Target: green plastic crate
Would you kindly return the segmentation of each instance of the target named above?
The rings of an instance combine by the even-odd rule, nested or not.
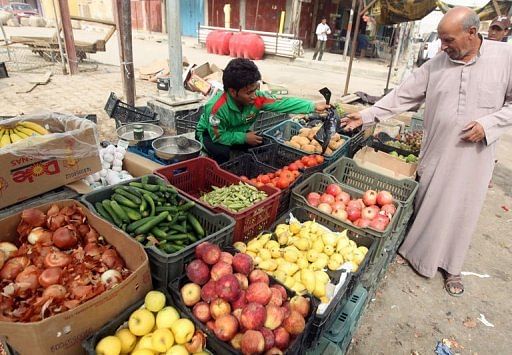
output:
[[[306,354],[307,355],[343,355],[343,354],[342,350],[338,347],[339,346],[328,339],[324,337],[321,337],[319,341],[316,345],[317,346],[307,349]]]
[[[379,255],[362,276],[360,280],[360,284],[367,290],[369,294],[373,294],[383,276],[386,273],[389,261],[390,260],[388,252],[384,249]]]

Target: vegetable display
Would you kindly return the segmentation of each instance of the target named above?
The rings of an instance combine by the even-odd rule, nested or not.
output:
[[[213,207],[217,207],[221,206],[231,211],[236,212],[243,210],[267,198],[267,194],[263,191],[258,190],[257,188],[249,184],[242,182],[235,184],[229,186],[221,187],[212,186],[212,191],[201,196],[201,200]]]
[[[0,126],[0,148],[2,148],[9,145],[33,136],[50,134],[50,132],[40,125],[34,122],[26,121],[21,122],[17,122],[14,126]]]
[[[95,203],[95,209],[102,217],[114,224],[128,233],[138,241],[146,246],[154,246],[166,253],[176,253],[186,246],[192,244],[205,237],[205,231],[198,220],[189,210],[195,206],[195,202],[182,200],[174,188],[160,181],[156,184],[148,184],[148,176],[143,176],[140,182],[131,182],[127,185],[116,187],[112,196],[108,199]]]
[[[301,150],[307,153],[311,153],[322,154],[322,146],[315,138],[316,133],[318,132],[321,126],[311,128],[301,128],[298,135],[292,136],[290,140],[283,142],[289,146]],[[337,132],[331,138],[329,145],[324,154],[324,155],[328,156],[332,156],[333,152],[340,148],[344,145],[345,141]]]
[[[89,224],[81,208],[77,205],[62,207],[53,204],[46,213],[34,208],[24,210],[21,215],[21,220],[17,228],[19,236],[19,247],[7,242],[0,243],[0,286],[2,290],[0,297],[0,317],[1,321],[22,322],[35,322],[72,309],[110,289],[120,283],[131,273],[125,266],[124,261],[114,248]]]
[[[387,145],[404,150],[416,152],[420,152],[423,135],[423,131],[417,131],[415,132],[411,132],[405,133],[401,135],[399,140],[392,140],[385,143]]]

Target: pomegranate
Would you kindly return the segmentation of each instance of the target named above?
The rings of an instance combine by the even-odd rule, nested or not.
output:
[[[364,193],[363,197],[363,201],[366,206],[368,206],[375,205],[377,201],[377,192],[373,190],[368,190]]]
[[[332,213],[332,216],[340,220],[345,221],[347,220],[348,216],[347,212],[345,210],[341,209]]]
[[[396,210],[396,208],[394,204],[386,204],[382,206],[381,211],[385,212],[387,214],[391,215],[391,216],[395,214]]]
[[[347,211],[346,209],[347,214],[347,218],[352,222],[356,221],[357,219],[361,218],[361,209],[352,207],[347,207]]]
[[[369,227],[371,221],[367,219],[361,218],[359,219],[357,219],[354,223],[353,222],[354,226],[361,228],[365,228]]]
[[[322,212],[326,213],[327,214],[331,214],[332,212],[332,207],[327,203],[320,203],[317,208]]]
[[[334,196],[326,193],[325,193],[321,195],[320,199],[320,203],[326,203],[330,205],[333,203],[334,203],[335,199]]]
[[[335,184],[329,184],[326,189],[325,192],[325,193],[333,196],[334,197],[335,197],[341,193],[342,191],[341,187],[339,185]]]
[[[361,203],[357,200],[352,200],[348,202],[346,206],[346,210],[351,209],[357,209],[361,210],[366,206],[361,206]]]
[[[345,210],[345,204],[343,202],[339,201],[336,201],[332,204],[331,205],[333,213],[339,210]]]
[[[343,202],[345,205],[349,202],[351,198],[349,194],[346,192],[342,191],[336,196],[336,200]]]
[[[378,214],[370,223],[370,227],[379,231],[384,231],[388,225],[390,221],[388,217],[384,215],[380,214]]]
[[[308,204],[314,207],[316,207],[319,205],[320,201],[320,196],[319,194],[315,192],[312,192],[308,194],[307,197]]]
[[[361,214],[362,218],[363,218],[370,221],[374,219],[376,216],[378,212],[373,208],[369,207],[365,207],[362,211]]]
[[[393,202],[393,196],[388,191],[382,190],[384,191],[380,191],[377,195],[376,201],[379,206],[383,206],[387,204],[392,204]]]

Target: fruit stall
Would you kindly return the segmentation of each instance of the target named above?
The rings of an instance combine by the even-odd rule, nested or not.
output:
[[[168,136],[158,124],[158,117],[146,109],[124,106],[130,116],[116,117],[118,142],[100,142],[95,124],[83,118],[53,113],[0,120],[0,170],[0,280],[0,340],[7,354],[273,354],[345,354],[360,319],[402,241],[413,216],[413,204],[418,185],[415,179],[422,137],[421,131],[409,128],[372,126],[356,132],[336,132],[323,141],[318,139],[322,123],[313,117],[285,119],[262,131],[264,143],[220,165],[202,153],[200,144],[188,135]]]

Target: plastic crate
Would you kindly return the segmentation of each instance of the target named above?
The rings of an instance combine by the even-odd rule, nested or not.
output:
[[[347,302],[344,305],[333,324],[325,334],[325,338],[338,345],[342,353],[346,353],[351,342],[352,337],[358,325],[359,321],[367,303],[368,297],[368,293],[364,287],[358,286]]]
[[[206,207],[215,211],[224,213],[232,217],[236,221],[233,237],[233,242],[247,240],[255,236],[262,230],[270,226],[276,217],[279,204],[280,192],[278,189],[267,186],[260,187],[259,189],[266,192],[268,196],[265,200],[261,201],[246,209],[238,212],[234,212],[222,207],[212,207],[200,199],[201,195],[212,190],[212,186],[222,187],[239,183],[242,179],[220,168],[214,160],[203,157],[197,158],[178,163],[155,170],[155,174],[165,179],[191,199]]]
[[[375,250],[376,244],[373,238],[361,234],[354,228],[350,227],[341,229],[339,225],[331,223],[317,212],[306,208],[293,208],[290,212],[293,216],[301,222],[313,220],[333,231],[340,231],[346,229],[350,232],[346,235],[359,246],[364,246],[368,248],[368,253],[356,272],[348,274],[344,284],[334,296],[328,307],[323,314],[316,314],[313,320],[312,325],[305,342],[306,347],[311,347],[319,340],[323,333],[327,330],[334,320],[345,299],[350,295],[354,287],[370,267],[370,260]],[[271,228],[272,232],[280,224],[289,222],[289,214],[282,217],[275,222]],[[328,274],[335,274],[338,279],[341,274],[329,271]]]
[[[157,114],[147,107],[135,107],[128,104],[118,99],[115,93],[111,92],[104,109],[110,117],[115,119],[116,123],[116,128],[127,124],[136,123],[158,123],[159,119],[157,118]]]
[[[263,132],[263,136],[274,141],[277,143],[284,145],[284,142],[290,140],[292,136],[299,134],[300,129],[304,127],[298,123],[291,120],[287,120]],[[326,162],[330,163],[349,153],[350,141],[350,137],[342,135],[341,136],[346,142],[339,148],[330,156],[324,156]],[[304,154],[312,154],[289,146],[290,150],[291,149]]]
[[[257,116],[252,128],[253,132],[261,133],[266,130],[273,127],[278,124],[289,119],[289,115],[285,113],[274,112],[264,111],[260,111]]]
[[[385,273],[387,269],[389,260],[389,253],[384,249],[379,255],[379,256],[374,263],[370,265],[365,274],[360,278],[360,284],[367,290],[369,294],[373,294],[377,287],[382,277]]]
[[[295,207],[307,207],[314,209],[307,202],[306,196],[311,192],[323,192],[329,184],[335,183],[340,185],[342,189],[350,194],[352,198],[362,198],[364,192],[344,184],[336,181],[333,177],[326,174],[316,173],[305,180],[295,187],[292,191],[291,205]],[[375,257],[381,253],[385,245],[392,235],[392,232],[400,219],[402,206],[399,202],[394,202],[397,211],[384,231],[379,231],[369,227],[367,228],[360,228],[353,226],[352,227],[371,237],[376,239],[377,245]],[[345,228],[346,228],[350,225],[328,214],[318,211],[325,219],[329,220],[334,224],[338,224]],[[372,264],[376,259],[372,258]]]
[[[424,129],[424,124],[423,113],[417,112],[419,113],[414,114],[411,119],[410,130],[414,132],[415,131],[420,131]]]
[[[361,147],[365,146],[367,142],[371,137],[374,131],[375,125],[371,125],[361,130],[352,136],[351,137],[349,146],[349,150],[347,156],[351,158],[355,155],[355,154]]]
[[[324,337],[321,337],[319,341],[311,347],[307,349],[305,354],[308,355],[344,355],[344,354],[337,344],[336,344]]]
[[[404,222],[408,213],[412,213],[414,206],[414,199],[418,189],[418,183],[410,179],[406,179],[398,180],[358,166],[354,160],[344,157],[334,164],[332,164],[323,170],[324,173],[332,176],[340,183],[357,189],[361,191],[365,191],[371,189],[378,191],[383,190],[389,191],[393,195],[394,199],[402,205],[401,213],[397,222],[396,227],[400,228]]]
[[[223,246],[232,244],[232,235],[235,224],[233,219],[223,214],[216,214],[204,207],[197,204],[189,210],[198,220],[206,232],[206,237],[194,243],[189,245],[177,252],[172,254],[167,254],[160,250],[154,246],[148,247],[144,247],[148,256],[153,283],[154,287],[164,287],[171,281],[183,273],[185,269],[185,265],[194,258],[194,248],[200,243],[206,241]],[[111,197],[115,188],[122,185],[126,185],[133,181],[141,181],[141,177],[116,185],[96,190],[85,195],[81,198],[82,202],[92,211],[101,217],[97,212],[94,206],[95,202],[100,202]],[[160,177],[153,175],[148,175],[148,180],[151,185],[159,181],[163,181]],[[190,201],[189,197],[179,194],[180,198],[185,201]]]
[[[382,151],[388,153],[395,152],[400,155],[406,157],[411,154],[417,156],[419,155],[419,151],[411,151],[398,148],[391,146],[385,144],[376,137],[372,136],[371,138],[367,140],[367,145],[377,150]],[[395,139],[393,139],[393,141],[398,141]]]
[[[223,355],[231,354],[235,355],[242,354],[241,352],[233,348],[230,343],[219,340],[211,330],[194,316],[191,309],[184,304],[180,291],[182,286],[191,281],[184,275],[172,282],[169,286],[169,290],[174,303],[179,311],[194,322],[196,329],[202,330],[207,336],[207,346],[214,354]],[[299,335],[292,339],[288,348],[284,353],[285,354],[294,355],[299,354],[305,349],[304,344],[305,339],[310,330],[313,318],[311,315],[315,313],[318,306],[318,299],[308,294],[304,295],[310,302],[310,312],[306,321],[306,325],[304,331]],[[279,284],[285,288],[289,298],[291,298],[297,294],[273,278],[274,277],[269,276],[270,285]]]
[[[191,110],[187,112],[183,115],[176,113],[175,120],[176,133],[178,135],[196,131],[196,127],[202,114],[204,110],[204,107],[201,107],[195,110]],[[180,111],[180,113],[182,112],[184,111]]]

